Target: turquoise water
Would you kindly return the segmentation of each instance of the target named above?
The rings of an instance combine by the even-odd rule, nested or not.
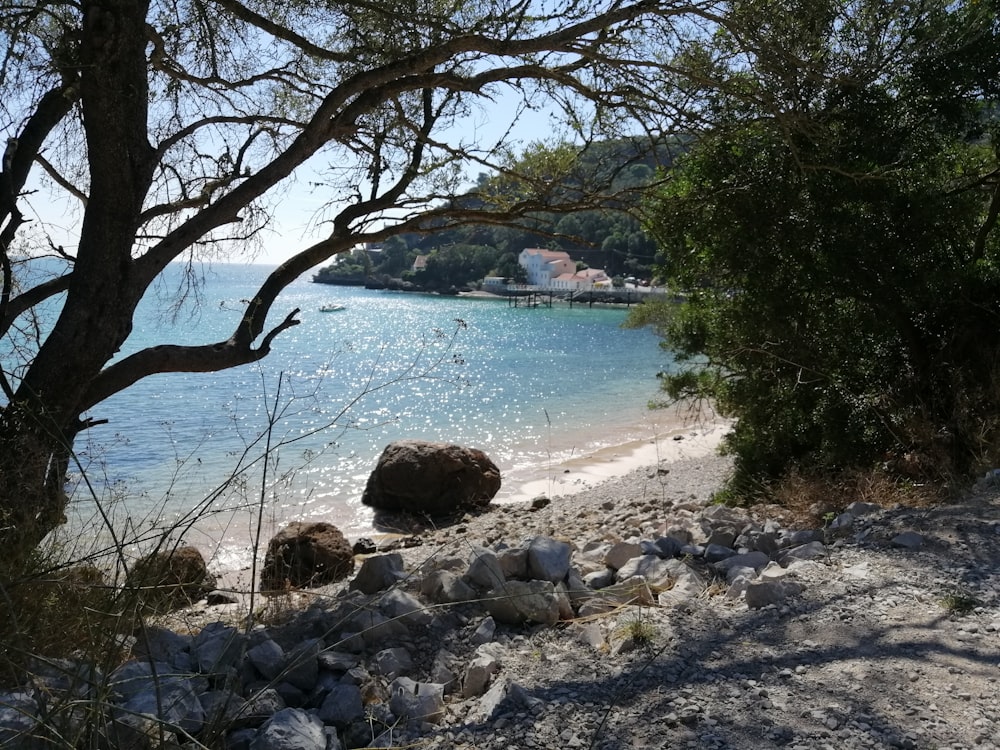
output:
[[[307,275],[290,286],[272,310],[272,325],[298,306],[301,324],[279,335],[270,355],[258,364],[218,373],[178,373],[152,377],[98,406],[90,416],[110,421],[83,434],[78,441],[81,464],[102,504],[137,522],[175,523],[209,497],[216,508],[246,508],[226,517],[224,534],[244,535],[260,501],[270,524],[297,518],[325,518],[357,533],[371,527],[371,516],[359,503],[363,486],[383,447],[393,439],[412,438],[453,442],[483,449],[501,469],[505,495],[515,491],[518,479],[538,476],[564,459],[650,435],[652,421],[646,403],[657,395],[656,373],[665,367],[665,356],[651,331],[621,329],[627,311],[619,309],[510,308],[504,300],[407,294],[312,284]],[[216,265],[205,270],[199,290],[179,309],[171,309],[172,292],[183,278],[179,268],[141,304],[133,334],[121,356],[156,343],[201,344],[225,339],[235,326],[247,297],[270,269],[262,266]],[[92,490],[80,484],[74,494],[74,509],[83,518],[95,515]],[[343,311],[324,313],[318,309],[329,302],[345,305]]]

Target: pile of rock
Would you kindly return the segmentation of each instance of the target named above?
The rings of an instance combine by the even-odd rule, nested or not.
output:
[[[771,522],[755,523],[742,511],[721,506],[678,512],[663,534],[646,538],[595,540],[579,545],[539,534],[513,547],[500,542],[487,547],[467,544],[462,554],[436,555],[409,566],[398,552],[367,557],[348,586],[329,585],[315,589],[314,603],[283,628],[258,628],[246,634],[232,625],[212,624],[192,636],[148,627],[135,640],[132,660],[105,676],[89,666],[69,663],[39,671],[31,688],[0,696],[0,739],[6,747],[33,748],[31,736],[56,731],[71,735],[81,718],[75,711],[52,711],[60,703],[99,706],[101,732],[111,746],[142,748],[181,746],[189,736],[206,744],[223,735],[226,748],[256,750],[392,747],[451,716],[486,721],[503,701],[528,701],[511,680],[496,680],[507,651],[529,627],[583,618],[589,644],[613,655],[634,646],[627,633],[599,626],[601,617],[638,607],[684,604],[712,589],[730,599],[744,598],[748,607],[764,607],[800,592],[795,566],[826,555],[823,530],[788,531]],[[839,520],[838,528],[874,508],[857,505]],[[307,572],[299,571],[305,581],[316,580]]]

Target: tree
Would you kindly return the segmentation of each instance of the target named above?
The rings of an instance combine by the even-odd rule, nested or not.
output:
[[[625,117],[655,103],[650,97],[630,98],[650,57],[642,47],[651,30],[666,32],[689,7],[669,0],[563,0],[537,7],[529,3],[427,0],[388,4],[246,0],[64,2],[59,0],[0,1],[0,33],[6,45],[0,79],[4,128],[10,137],[0,173],[0,334],[18,342],[0,377],[0,554],[17,559],[61,522],[66,498],[62,491],[75,437],[101,420],[97,409],[104,399],[157,372],[221,370],[265,358],[282,332],[297,324],[296,310],[273,310],[278,293],[300,274],[361,243],[477,219],[494,222],[546,206],[561,174],[519,174],[510,167],[508,134],[490,143],[470,144],[455,128],[462,116],[503,95],[517,109],[550,105],[578,126],[575,141],[583,150],[596,134],[613,134]],[[115,360],[130,333],[136,303],[170,262],[252,246],[288,184],[305,170],[327,202],[324,238],[296,252],[254,291],[239,324],[228,339],[195,346],[161,345]],[[49,241],[43,222],[30,223],[32,192],[40,187],[76,205],[79,218],[71,242],[52,241],[52,251],[66,261],[64,274],[27,286],[33,261]],[[448,201],[468,166],[502,173],[522,187],[517,200],[470,209]],[[34,328],[24,321],[45,304],[60,308],[50,328]],[[597,186],[577,186],[562,204],[600,202]]]
[[[793,466],[823,472],[887,464],[936,479],[967,470],[1000,445],[1000,247],[997,231],[1000,197],[996,106],[1000,93],[1000,23],[995,2],[799,2],[754,0],[733,3],[714,38],[689,47],[684,64],[699,67],[703,75],[674,81],[699,103],[707,128],[656,197],[650,229],[667,253],[662,271],[689,296],[683,305],[644,310],[645,320],[661,325],[668,347],[692,366],[665,379],[672,396],[709,396],[738,421],[727,443],[737,460],[738,480],[775,479]]]

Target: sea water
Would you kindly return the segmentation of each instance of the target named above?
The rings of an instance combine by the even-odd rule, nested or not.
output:
[[[79,436],[72,507],[77,525],[88,520],[138,528],[176,526],[179,534],[193,529],[205,536],[242,539],[294,519],[326,519],[357,535],[371,529],[372,515],[359,503],[364,485],[383,448],[391,441],[407,438],[450,442],[481,449],[500,467],[504,485],[499,499],[516,490],[518,481],[550,472],[562,461],[656,433],[659,418],[647,406],[659,394],[656,374],[670,366],[652,331],[623,329],[626,309],[570,306],[511,307],[504,299],[402,293],[314,284],[307,275],[290,284],[270,311],[269,329],[297,307],[299,323],[274,338],[271,354],[254,364],[214,373],[174,373],[151,376],[94,408],[89,417],[106,421]],[[196,270],[194,282],[182,266],[174,266],[139,305],[133,333],[119,357],[155,344],[210,344],[230,337],[251,295],[272,268],[256,265],[222,264]],[[179,287],[188,292],[184,304],[175,304]],[[342,311],[321,312],[327,304],[343,305]]]

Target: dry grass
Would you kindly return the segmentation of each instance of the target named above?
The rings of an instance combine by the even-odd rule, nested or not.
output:
[[[892,475],[883,470],[850,471],[837,475],[793,471],[777,483],[760,489],[748,502],[749,509],[762,517],[773,518],[786,525],[803,528],[821,527],[852,503],[858,501],[888,508],[900,505],[911,507],[926,507],[939,504],[948,498],[947,488],[928,484],[921,484]]]

